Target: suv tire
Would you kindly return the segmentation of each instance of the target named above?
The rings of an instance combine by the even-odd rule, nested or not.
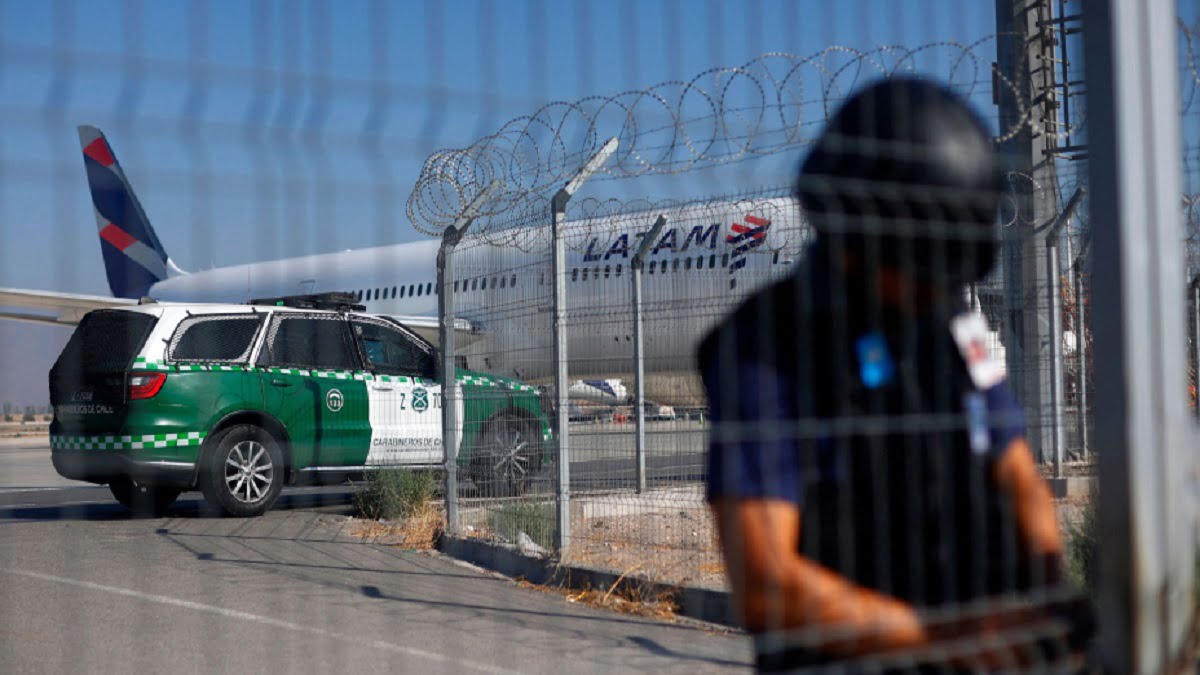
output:
[[[471,459],[471,476],[478,492],[486,497],[506,497],[522,494],[528,487],[531,480],[541,469],[542,457],[542,443],[536,424],[512,412],[500,412],[489,419],[478,434]]]
[[[109,481],[109,488],[114,497],[120,504],[139,516],[160,514],[166,511],[169,506],[174,503],[182,491],[178,489],[160,486],[141,485],[135,484],[129,477],[119,477]]]
[[[282,453],[276,440],[265,430],[253,425],[237,425],[219,433],[204,456],[199,479],[200,487],[208,504],[223,514],[236,517],[253,517],[261,515],[273,506],[280,493],[285,473]]]

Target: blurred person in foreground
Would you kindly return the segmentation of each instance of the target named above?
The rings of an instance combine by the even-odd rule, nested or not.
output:
[[[1063,544],[1050,491],[1041,479],[1023,432],[1022,410],[1004,383],[1004,368],[986,353],[987,322],[962,303],[964,285],[982,280],[994,264],[1001,177],[986,126],[964,101],[941,85],[895,77],[855,93],[832,118],[802,166],[796,195],[817,236],[795,274],[751,297],[701,343],[700,364],[714,420],[710,441],[707,497],[714,510],[736,607],[755,639],[760,670],[835,669],[839,672],[973,672],[977,669],[1060,667],[1090,634],[1090,611],[1061,591]]]

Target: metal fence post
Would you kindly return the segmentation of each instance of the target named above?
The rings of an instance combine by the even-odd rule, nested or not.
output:
[[[1098,644],[1103,672],[1163,673],[1184,649],[1194,602],[1195,513],[1180,513],[1190,501],[1187,486],[1198,441],[1183,395],[1187,388],[1179,361],[1187,357],[1179,292],[1185,288],[1181,194],[1178,35],[1174,3],[1140,3],[1117,0],[1091,0],[1083,5],[1087,93],[1093,265],[1092,294],[1095,432],[1102,497],[1099,501],[1100,559],[1098,598],[1101,620]]]
[[[1074,262],[1075,275],[1076,321],[1076,350],[1078,361],[1078,380],[1077,384],[1079,397],[1078,404],[1079,433],[1082,457],[1086,460],[1090,453],[1088,437],[1088,383],[1087,379],[1088,369],[1088,357],[1085,301],[1084,297],[1083,268],[1083,252]]]
[[[1200,273],[1196,274],[1191,283],[1192,301],[1192,339],[1195,356],[1193,374],[1196,398],[1194,404],[1196,417],[1200,418]]]
[[[1074,194],[1062,212],[1049,227],[1045,244],[1047,285],[1049,316],[1049,328],[1051,371],[1050,390],[1051,417],[1053,428],[1051,436],[1052,440],[1054,474],[1055,478],[1061,478],[1065,439],[1065,431],[1063,419],[1064,378],[1063,369],[1061,287],[1061,275],[1059,253],[1059,238],[1061,230],[1068,222],[1082,200],[1085,190],[1081,187]]]
[[[458,416],[461,393],[456,374],[455,355],[454,276],[453,259],[454,250],[478,213],[481,205],[487,200],[499,185],[499,181],[493,181],[470,202],[453,224],[445,229],[437,257],[437,282],[440,293],[438,298],[440,365],[442,389],[442,424],[446,532],[456,535],[460,529],[458,506],[457,458],[462,435]]]
[[[570,503],[569,398],[568,340],[566,318],[566,286],[567,280],[565,235],[562,230],[567,204],[573,195],[617,148],[618,140],[612,137],[552,199],[551,207],[553,246],[553,278],[554,282],[553,317],[555,372],[556,418],[555,428],[557,444],[556,519],[555,546],[562,558],[569,553],[570,529]]]
[[[667,221],[665,216],[659,215],[652,227],[642,239],[631,261],[632,275],[633,305],[634,321],[633,330],[635,369],[635,445],[637,488],[638,493],[644,492],[646,488],[646,469],[644,372],[644,360],[642,298],[642,276],[646,252],[657,239]]]

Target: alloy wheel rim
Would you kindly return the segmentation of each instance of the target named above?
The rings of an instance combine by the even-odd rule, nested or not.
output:
[[[224,477],[227,489],[240,502],[249,504],[261,501],[268,494],[274,479],[274,467],[269,454],[262,444],[252,440],[248,440],[235,444],[227,454],[224,465]]]
[[[528,475],[532,459],[528,454],[529,441],[520,425],[506,420],[493,434],[493,446],[492,469],[497,474],[512,482],[518,482],[524,480]]]

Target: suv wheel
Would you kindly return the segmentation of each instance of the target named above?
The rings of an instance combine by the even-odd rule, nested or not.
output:
[[[141,485],[135,484],[129,477],[118,477],[109,482],[109,488],[114,497],[119,503],[132,511],[137,515],[155,515],[163,513],[181,495],[181,490],[167,487]]]
[[[481,494],[494,497],[513,496],[524,492],[532,478],[541,469],[542,451],[540,437],[534,424],[511,413],[500,413],[487,421],[481,430],[475,446],[471,464],[472,480]]]
[[[222,432],[215,440],[214,446],[205,456],[200,478],[200,487],[209,505],[227,515],[238,517],[251,517],[261,515],[272,506],[280,494],[284,472],[282,453],[273,437],[263,429],[252,425],[239,425]]]

